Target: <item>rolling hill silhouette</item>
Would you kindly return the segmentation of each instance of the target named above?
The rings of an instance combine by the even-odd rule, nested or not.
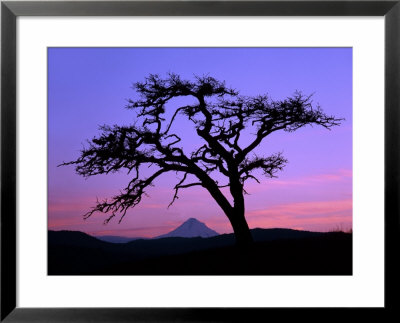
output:
[[[96,238],[103,241],[113,243],[126,243],[135,240],[142,239],[146,239],[148,238],[138,237],[126,237],[109,235],[106,235],[102,236],[95,236],[95,238]]]
[[[197,274],[283,274],[352,274],[352,235],[343,233],[324,233],[283,229],[256,229],[251,230],[255,242],[252,249],[244,252],[236,248],[234,234],[225,234],[207,238],[196,237],[192,238],[172,237],[144,240],[140,239],[124,243],[111,243],[103,241],[84,233],[76,231],[48,231],[48,275],[126,275],[139,274],[143,275],[162,274],[174,275]]]

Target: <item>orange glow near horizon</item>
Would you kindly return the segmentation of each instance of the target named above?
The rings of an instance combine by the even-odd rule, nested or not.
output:
[[[310,201],[302,202],[277,204],[260,209],[249,209],[246,213],[246,218],[250,228],[289,228],[301,230],[316,231],[329,231],[337,229],[348,230],[352,229],[352,198],[338,200]],[[130,237],[140,237],[149,238],[164,234],[178,227],[185,219],[179,220],[172,218],[156,221],[139,226],[125,225],[123,222],[119,225],[114,224],[103,225],[99,225],[99,219],[95,216],[83,221],[82,216],[65,216],[57,217],[53,216],[49,218],[49,230],[80,230],[89,234],[98,236],[105,235],[112,235]],[[198,217],[200,221],[204,222],[207,226],[219,233],[231,233],[232,229],[228,220],[220,211],[218,216],[211,216],[204,219]],[[165,210],[165,204],[151,203],[142,207],[140,211],[155,210]],[[63,210],[60,205],[49,207],[49,212],[62,212]],[[88,229],[82,230],[82,225],[85,223]],[[65,210],[70,212],[70,206]],[[164,225],[156,225],[156,223],[161,223]],[[186,200],[184,204],[191,202]],[[206,200],[203,204],[207,205]],[[89,207],[90,203],[86,206]]]

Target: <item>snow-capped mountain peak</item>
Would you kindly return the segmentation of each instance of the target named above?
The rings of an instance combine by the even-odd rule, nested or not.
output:
[[[168,233],[157,237],[157,238],[176,237],[201,237],[205,238],[214,236],[219,235],[217,232],[209,228],[203,223],[194,218],[189,218],[185,222],[175,229]]]

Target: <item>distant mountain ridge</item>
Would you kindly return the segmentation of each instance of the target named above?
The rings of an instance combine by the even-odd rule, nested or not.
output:
[[[136,237],[129,237],[117,236],[109,235],[106,235],[102,236],[93,236],[96,238],[103,241],[113,243],[128,243],[128,242],[140,239],[146,239],[148,238]]]
[[[173,237],[191,238],[198,237],[205,238],[214,237],[220,234],[209,228],[205,223],[201,222],[194,218],[190,218],[180,225],[180,226],[166,234],[160,235],[152,238],[134,237],[129,237],[109,235],[97,236],[93,235],[93,237],[106,242],[115,243],[127,243],[132,241],[142,239],[144,240],[155,239]]]
[[[181,237],[161,237],[157,239],[151,239],[131,238],[129,242],[121,244],[126,250],[134,246],[151,245],[157,246],[156,249],[161,245],[173,244],[180,245],[188,241],[195,241],[207,247],[234,245],[235,239],[233,233],[219,235],[204,239],[200,237],[187,238]],[[78,231],[62,230],[58,231],[48,230],[48,240],[49,246],[61,245],[68,246],[74,246],[88,248],[92,248],[105,247],[114,249],[115,248],[120,248],[114,243],[107,242],[83,232]],[[318,232],[304,231],[291,229],[275,228],[269,229],[255,228],[250,230],[252,234],[254,241],[269,241],[283,239],[295,239],[319,236],[327,233]]]
[[[188,238],[192,238],[197,237],[208,238],[220,235],[215,231],[209,228],[203,223],[194,218],[190,218],[175,229],[168,233],[155,237],[156,239],[161,238],[177,237]]]

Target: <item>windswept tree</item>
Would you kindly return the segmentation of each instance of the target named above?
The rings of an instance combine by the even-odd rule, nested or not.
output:
[[[319,106],[313,106],[311,98],[298,92],[282,101],[275,101],[264,95],[253,97],[242,96],[234,89],[227,87],[225,83],[208,76],[195,77],[193,81],[183,79],[175,74],[169,74],[165,79],[152,74],[143,81],[133,85],[139,96],[137,100],[129,100],[127,108],[136,111],[135,123],[128,126],[101,126],[102,134],[98,137],[91,140],[88,147],[82,150],[79,159],[61,165],[74,165],[77,173],[85,177],[116,172],[124,170],[130,175],[128,184],[120,193],[108,200],[99,201],[84,217],[89,217],[96,212],[109,214],[106,223],[119,214],[119,222],[123,219],[129,209],[140,203],[147,190],[157,178],[168,172],[180,173],[180,178],[175,185],[171,204],[177,199],[180,190],[195,186],[201,186],[207,191],[220,207],[231,223],[238,245],[247,245],[253,240],[245,217],[245,182],[251,179],[259,182],[257,175],[262,174],[268,178],[274,178],[277,172],[283,169],[287,161],[280,153],[267,156],[255,155],[254,151],[268,135],[280,130],[292,132],[307,125],[319,125],[327,129],[340,124],[341,119],[324,114]],[[177,118],[185,117],[204,144],[189,152],[185,152],[180,135],[172,131]],[[175,105],[178,97],[192,97],[191,104]],[[149,176],[143,176],[143,166],[150,166],[155,171]],[[231,195],[229,199],[221,191],[221,187],[228,187]],[[244,135],[247,139],[252,135],[251,140],[243,140]],[[221,183],[221,177],[226,179]]]

